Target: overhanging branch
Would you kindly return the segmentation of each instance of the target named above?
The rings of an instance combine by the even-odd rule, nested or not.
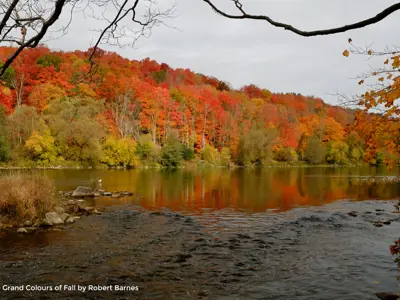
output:
[[[377,23],[381,21],[396,11],[400,10],[400,2],[392,5],[376,15],[376,16],[366,19],[362,21],[347,25],[339,27],[324,30],[306,31],[301,30],[289,24],[278,22],[269,17],[265,15],[254,15],[246,13],[243,6],[239,0],[232,0],[237,8],[241,14],[235,15],[229,14],[220,9],[210,0],[202,0],[207,4],[216,12],[220,15],[227,18],[232,19],[237,19],[242,20],[246,19],[257,20],[265,21],[272,25],[292,32],[298,35],[306,37],[325,35],[330,35],[344,32],[361,28]]]

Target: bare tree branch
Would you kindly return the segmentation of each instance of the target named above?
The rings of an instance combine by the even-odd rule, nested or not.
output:
[[[120,6],[117,1],[111,0],[112,5],[118,10],[115,16],[112,20],[108,20],[106,16],[103,14],[102,18],[108,21],[108,25],[100,31],[100,34],[93,47],[89,59],[91,65],[90,72],[95,64],[94,57],[98,48],[101,43],[123,47],[124,45],[120,40],[130,35],[131,35],[132,40],[129,44],[133,46],[140,37],[146,37],[150,35],[152,28],[161,24],[170,27],[162,20],[172,17],[175,6],[175,4],[163,11],[153,7],[153,6],[157,4],[157,0],[133,0],[133,3],[130,7],[127,5],[129,1],[125,0]],[[124,25],[119,25],[130,13],[132,14],[131,21],[136,24],[139,25],[137,30]],[[140,16],[138,14],[138,7],[140,3],[149,3],[145,8],[144,13]],[[104,0],[96,0],[101,2],[95,4],[104,6]],[[138,18],[141,17],[143,21]]]
[[[28,40],[29,41],[24,41],[26,33],[26,29],[24,27],[20,27],[25,30],[22,34],[23,38],[21,43],[17,50],[8,58],[0,68],[0,77],[4,74],[7,69],[21,52],[28,47],[33,48],[37,46],[45,35],[49,27],[51,27],[58,19],[67,0],[56,0],[53,11],[49,18],[45,21],[44,21],[42,26],[39,32]],[[38,19],[41,20],[41,18]]]
[[[216,12],[220,15],[227,18],[232,19],[236,19],[241,20],[245,19],[258,20],[265,21],[272,25],[292,32],[298,35],[306,37],[325,35],[330,35],[344,32],[361,28],[377,23],[381,21],[396,11],[400,10],[400,2],[396,3],[385,9],[379,13],[375,16],[362,21],[340,27],[325,30],[307,31],[300,30],[289,24],[278,22],[274,20],[268,16],[264,15],[255,15],[249,14],[244,11],[243,6],[239,0],[232,0],[240,13],[239,15],[235,15],[229,14],[220,9],[214,4],[212,0],[202,0],[207,4]]]
[[[17,5],[19,1],[20,0],[13,0],[13,1],[10,5],[5,13],[3,18],[0,24],[0,35],[6,25],[11,15],[13,10],[14,10]]]
[[[8,58],[0,68],[0,77],[24,49],[37,47],[41,43],[51,27],[55,24],[67,5],[71,9],[69,21],[61,30],[64,34],[71,23],[74,14],[88,10],[93,12],[93,18],[106,22],[106,26],[101,30],[90,55],[90,62],[94,65],[94,56],[99,45],[103,43],[122,47],[129,44],[125,41],[130,38],[129,45],[133,45],[140,37],[149,37],[153,28],[161,25],[168,26],[164,20],[172,16],[175,5],[163,11],[159,9],[157,0],[0,0],[0,43],[8,43],[18,46],[12,55]],[[340,27],[323,30],[309,31],[303,31],[289,24],[279,22],[266,15],[254,15],[249,13],[244,9],[241,0],[230,0],[238,11],[237,15],[228,13],[217,7],[216,0],[202,0],[221,16],[228,18],[241,20],[248,19],[265,21],[272,25],[305,37],[335,34],[368,26],[379,22],[400,9],[400,2],[391,5],[375,16],[362,21]],[[95,13],[100,9],[104,10],[102,17],[96,17]],[[131,25],[125,23],[131,13]],[[78,3],[84,6],[80,9],[74,9]],[[110,7],[113,17],[107,18],[110,14]]]

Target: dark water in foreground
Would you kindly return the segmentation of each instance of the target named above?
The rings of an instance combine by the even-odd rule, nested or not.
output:
[[[211,170],[191,172],[79,170],[43,170],[53,179],[60,190],[68,190],[102,179],[105,190],[130,190],[140,196],[115,200],[106,198],[95,200],[94,205],[109,207],[103,215],[86,217],[62,231],[42,232],[27,237],[9,233],[0,237],[0,284],[53,286],[61,284],[139,286],[139,292],[79,292],[75,291],[51,292],[5,292],[0,285],[0,299],[376,299],[375,292],[399,292],[397,267],[387,247],[400,235],[399,214],[393,214],[393,199],[398,197],[400,184],[392,183],[379,176],[396,176],[398,171],[367,169],[301,169]],[[390,225],[376,227],[371,223],[376,220],[391,221]],[[349,211],[357,211],[357,217],[348,216]],[[364,180],[369,175],[377,176],[374,180]],[[157,215],[151,211],[163,211]]]

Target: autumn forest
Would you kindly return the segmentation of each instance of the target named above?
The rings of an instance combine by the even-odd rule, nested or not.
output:
[[[321,99],[294,93],[280,94],[250,84],[238,90],[232,88],[229,83],[185,69],[173,69],[166,64],[147,59],[140,61],[126,59],[113,52],[96,50],[95,64],[88,61],[91,51],[55,52],[43,46],[22,52],[12,66],[7,69],[0,83],[0,160],[4,166],[91,166],[124,167],[157,166],[176,167],[188,164],[198,164],[209,166],[301,164],[319,165],[324,164],[340,165],[381,164],[388,159],[397,159],[385,147],[385,135],[380,135],[381,141],[370,142],[374,131],[373,124],[380,116],[342,107],[328,105]],[[4,61],[15,49],[2,46],[0,50],[0,61]]]

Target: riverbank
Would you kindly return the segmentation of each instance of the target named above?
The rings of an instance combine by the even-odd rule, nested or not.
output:
[[[110,167],[105,165],[87,166],[76,164],[61,165],[39,166],[33,163],[30,165],[26,165],[0,164],[0,170],[14,170],[45,169],[107,169],[114,170],[137,169],[179,169],[224,168],[232,169],[239,168],[340,168],[369,167],[370,165],[366,163],[358,163],[342,165],[338,164],[308,164],[304,162],[296,162],[292,163],[278,162],[262,165],[239,165],[232,163],[228,165],[221,165],[208,163],[200,160],[199,161],[185,162],[181,166],[171,167],[163,166],[159,164],[141,165],[134,167]],[[384,167],[382,166],[372,166],[375,167]]]
[[[59,230],[58,225],[68,225],[73,223],[84,215],[100,215],[102,208],[95,208],[94,198],[102,196],[105,197],[118,198],[134,195],[129,191],[113,192],[81,186],[70,192],[56,191],[54,184],[49,178],[41,174],[26,174],[16,173],[3,176],[0,179],[0,231],[15,231],[22,234],[32,233],[42,230]]]

